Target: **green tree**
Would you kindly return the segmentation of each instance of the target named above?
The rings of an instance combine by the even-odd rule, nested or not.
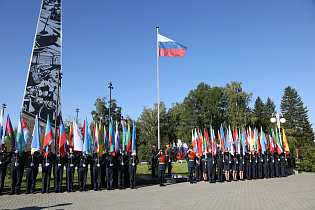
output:
[[[284,93],[281,100],[281,111],[286,121],[282,126],[284,127],[290,148],[291,151],[296,149],[305,148],[309,148],[314,145],[314,133],[308,118],[308,112],[307,107],[304,106],[303,102],[296,89],[289,86],[285,88]]]
[[[250,102],[252,97],[252,93],[247,93],[243,91],[241,86],[242,84],[241,82],[231,81],[231,84],[226,84],[226,86],[224,89],[224,96],[226,100],[227,105],[225,114],[226,116],[226,125],[230,125],[233,127],[237,126],[239,127],[243,127],[248,124],[250,115],[250,109],[248,106]]]
[[[152,107],[144,107],[142,112],[136,123],[137,129],[137,135],[138,155],[140,160],[144,161],[149,161],[151,156],[150,155],[151,144],[158,142],[158,107],[157,103]],[[166,108],[164,102],[160,102],[160,140],[161,146],[165,145],[166,141],[168,141],[167,137],[168,131],[168,126]]]
[[[267,116],[267,115],[265,111],[265,105],[259,96],[258,96],[255,102],[253,111],[252,122],[253,126],[259,129],[260,129],[261,126],[264,129],[262,130],[266,130],[268,122],[267,120],[266,122]]]
[[[177,139],[178,141],[180,135],[179,135],[182,112],[182,104],[177,102],[174,104],[173,102],[171,109],[170,107],[167,113],[168,132],[167,137],[168,138],[170,142],[174,142],[177,143]]]
[[[273,127],[275,126],[270,122],[270,118],[271,118],[273,113],[275,113],[275,109],[276,107],[273,101],[268,97],[266,102],[265,105],[264,110],[265,108],[265,115],[266,119],[265,119],[267,123],[266,126],[266,131],[268,131]]]
[[[209,85],[202,82],[198,85],[196,89],[190,91],[188,95],[184,100],[181,107],[181,118],[180,125],[178,133],[178,137],[184,142],[190,145],[191,141],[191,130],[197,128],[201,129],[202,132],[204,128],[209,129],[211,124],[214,129],[219,129],[220,125],[224,120],[224,115],[226,104],[225,99],[223,93],[223,89],[219,87],[215,87],[211,88]]]
[[[109,107],[110,101],[108,100],[106,95],[105,97],[101,98],[98,97],[95,102],[95,110],[92,111],[91,114],[94,121],[95,122],[99,122],[100,118],[102,122],[103,127],[105,124],[106,128],[109,128],[109,120],[110,122],[109,115]],[[117,105],[117,101],[114,99],[112,99],[111,102],[111,115],[113,122],[117,122],[119,124],[119,128],[121,131],[121,124],[122,116],[121,114],[122,108]],[[93,124],[91,123],[90,123],[91,125]]]

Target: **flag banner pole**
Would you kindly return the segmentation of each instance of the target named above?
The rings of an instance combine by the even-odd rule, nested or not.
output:
[[[159,107],[160,103],[159,94],[159,47],[158,32],[159,27],[156,27],[157,31],[157,86],[158,102],[158,149],[160,149],[160,118],[159,120],[160,116],[159,116],[160,114]]]

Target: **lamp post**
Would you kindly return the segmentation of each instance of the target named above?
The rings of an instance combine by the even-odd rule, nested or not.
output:
[[[286,122],[286,120],[280,112],[279,114],[276,110],[276,112],[272,114],[272,118],[270,120],[271,123],[277,123],[277,125],[279,132],[280,142],[282,142],[280,127],[281,122],[282,124]]]
[[[110,99],[109,112],[109,125],[111,122],[111,91],[114,87],[113,88],[112,82],[108,83],[109,86],[108,87],[110,90]]]
[[[75,111],[77,113],[76,118],[76,123],[78,123],[78,118],[79,108],[76,108]]]

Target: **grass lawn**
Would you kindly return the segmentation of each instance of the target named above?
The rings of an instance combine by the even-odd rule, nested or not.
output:
[[[184,176],[188,176],[188,174],[187,163],[178,163],[174,164],[173,162],[172,167],[172,174],[174,174]],[[141,165],[137,166],[137,175],[151,175],[151,172],[148,165]],[[11,187],[11,178],[9,174],[7,173],[5,180],[4,187],[3,191],[10,191]],[[42,172],[39,172],[36,181],[36,189],[37,191],[41,191],[42,187]],[[74,184],[74,189],[78,189],[78,175],[77,170],[75,170],[74,179],[73,186]],[[21,191],[27,190],[26,189],[26,182],[25,171],[24,174],[21,185]],[[88,170],[87,179],[87,189],[89,189],[91,184],[91,175],[90,170]],[[50,185],[50,190],[54,190],[54,176],[52,172],[51,176]],[[63,174],[63,190],[66,190],[66,171],[64,171]]]

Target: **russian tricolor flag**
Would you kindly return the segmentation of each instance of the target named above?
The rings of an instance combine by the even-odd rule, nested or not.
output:
[[[176,57],[183,57],[186,51],[187,47],[172,40],[166,37],[159,34],[158,35],[159,54],[159,56]]]

